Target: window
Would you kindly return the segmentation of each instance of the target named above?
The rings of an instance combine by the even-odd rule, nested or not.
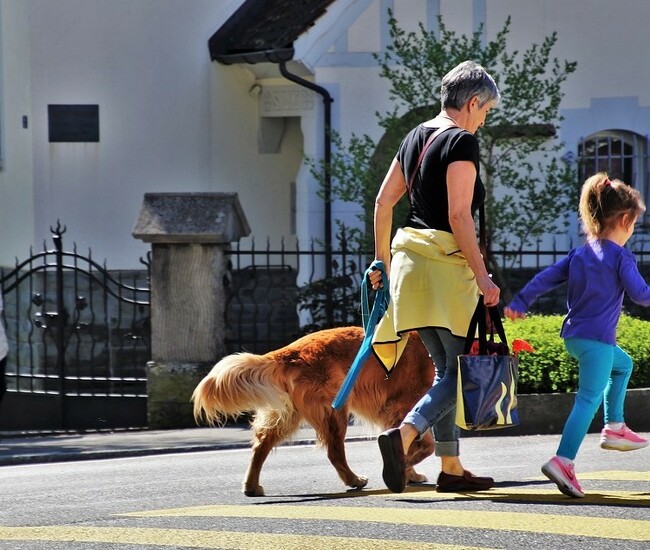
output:
[[[620,179],[638,189],[647,204],[650,198],[648,194],[648,164],[647,141],[646,137],[628,131],[618,130],[606,130],[591,135],[581,141],[578,147],[579,173],[580,181],[584,182],[588,177],[600,171],[605,171],[613,179]],[[646,212],[646,223],[650,218]]]

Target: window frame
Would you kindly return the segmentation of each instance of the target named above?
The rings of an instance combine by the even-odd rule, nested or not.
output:
[[[581,139],[578,145],[578,171],[581,183],[587,178],[597,172],[606,171],[612,179],[617,178],[634,187],[640,192],[647,205],[650,197],[648,166],[648,137],[628,130],[608,129],[593,133],[586,137]],[[646,228],[650,228],[650,213],[646,211],[642,223]],[[593,153],[585,156],[585,149],[592,144]],[[603,147],[607,148],[606,154],[599,154]],[[615,163],[619,163],[618,168]]]

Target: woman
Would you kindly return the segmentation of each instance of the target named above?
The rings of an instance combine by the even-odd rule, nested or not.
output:
[[[500,101],[499,91],[492,77],[477,63],[466,60],[442,78],[440,115],[415,127],[406,135],[377,195],[375,207],[375,261],[383,261],[390,279],[391,302],[375,333],[373,344],[375,352],[388,370],[397,362],[410,330],[417,330],[436,366],[436,378],[434,384],[405,418],[399,427],[380,434],[378,441],[384,463],[383,478],[390,491],[399,492],[405,489],[404,456],[411,443],[433,426],[436,443],[436,455],[441,457],[441,471],[436,485],[439,492],[471,491],[489,489],[494,483],[492,478],[474,476],[462,466],[459,456],[459,430],[455,424],[457,355],[462,354],[468,325],[477,303],[479,294],[483,294],[486,306],[498,305],[500,290],[491,279],[479,250],[473,217],[486,195],[479,174],[479,148],[475,133],[484,123],[487,113]],[[410,210],[403,227],[398,230],[392,242],[392,261],[390,240],[393,207],[407,191],[410,199]],[[373,271],[369,277],[375,290],[381,283],[380,271]],[[437,130],[432,143],[425,143]]]

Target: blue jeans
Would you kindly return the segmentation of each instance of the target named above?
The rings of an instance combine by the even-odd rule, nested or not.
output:
[[[419,335],[435,364],[436,374],[433,385],[408,414],[402,423],[412,424],[421,436],[433,426],[434,435],[436,440],[435,451],[436,456],[458,456],[460,431],[455,422],[457,391],[457,357],[463,353],[465,339],[452,335],[448,329],[425,328],[418,331]]]
[[[574,461],[581,444],[601,403],[603,403],[605,422],[624,422],[624,401],[633,366],[631,358],[620,347],[593,340],[577,338],[567,338],[565,342],[565,346],[570,355],[577,359],[579,364],[579,382],[574,405],[564,427],[561,440],[556,454]]]

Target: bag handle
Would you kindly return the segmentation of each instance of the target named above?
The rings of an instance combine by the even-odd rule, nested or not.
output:
[[[410,198],[413,183],[418,172],[426,152],[436,137],[440,135],[444,131],[450,128],[458,127],[455,125],[446,125],[439,128],[428,138],[423,147],[420,153],[413,171],[407,183],[407,191]]]
[[[487,355],[487,333],[486,310],[484,303],[483,295],[480,295],[475,311],[470,321],[465,341],[464,352],[465,355],[469,354],[474,341],[477,328],[478,326],[479,355]],[[493,326],[496,330],[502,343],[508,346],[507,340],[500,315],[496,306],[492,306],[487,308]]]

